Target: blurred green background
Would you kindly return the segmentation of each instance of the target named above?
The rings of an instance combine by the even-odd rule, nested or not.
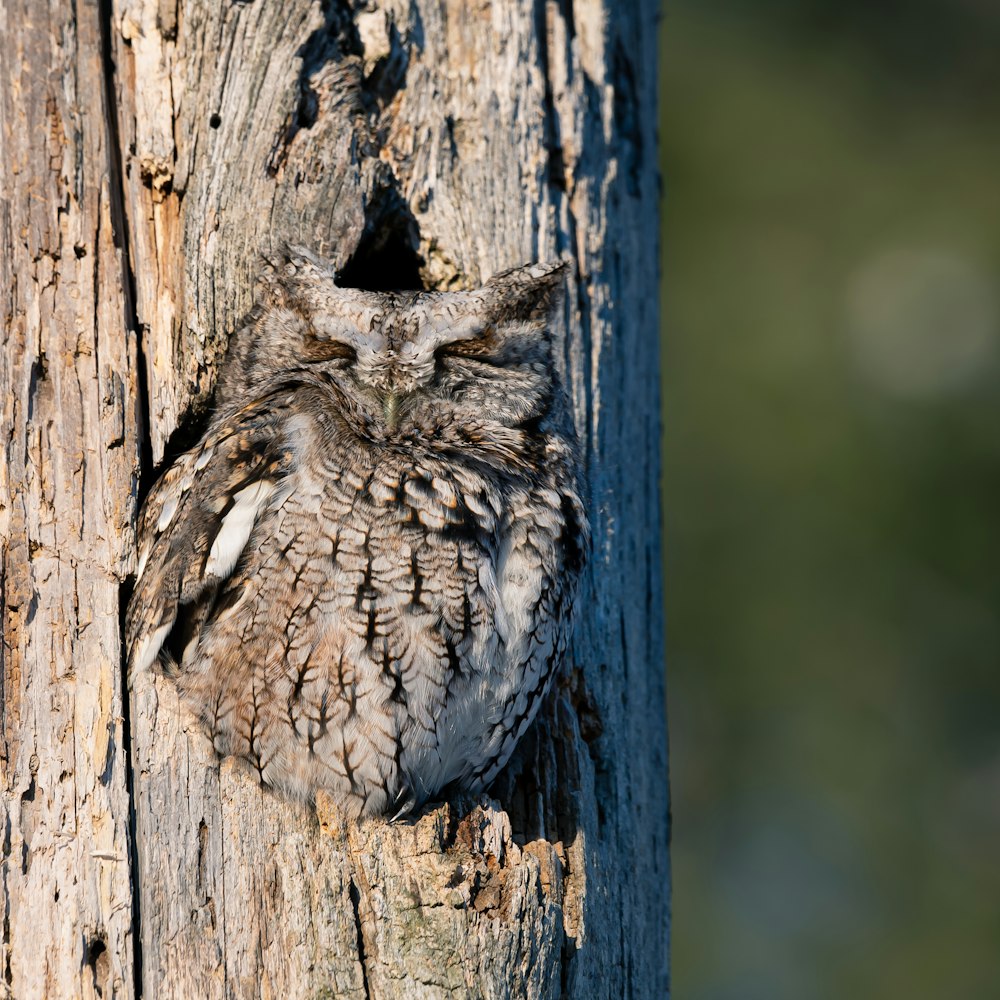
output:
[[[884,3],[840,0],[668,0],[662,25],[662,119],[666,565],[674,834],[673,979],[676,1000],[1000,999],[1000,150],[1000,4],[992,0],[920,0]]]

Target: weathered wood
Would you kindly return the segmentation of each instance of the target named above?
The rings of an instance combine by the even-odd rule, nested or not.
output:
[[[667,983],[668,838],[659,564],[654,2],[398,0],[363,7],[336,0],[210,4],[200,0],[113,0],[106,6],[120,149],[107,148],[98,14],[94,6],[0,0],[3,130],[0,291],[5,334],[0,371],[3,658],[4,933],[8,996],[133,995],[133,957],[118,621],[118,584],[132,568],[138,400],[148,420],[149,452],[160,463],[175,429],[190,437],[207,402],[226,337],[250,302],[257,251],[280,239],[304,242],[337,258],[347,283],[457,287],[524,260],[571,256],[577,267],[565,310],[565,365],[587,454],[596,541],[573,658],[548,708],[488,800],[438,807],[412,824],[341,829],[325,803],[307,810],[262,791],[234,761],[219,763],[167,681],[139,678],[132,693],[131,722],[142,992],[155,997],[663,997]],[[130,308],[108,213],[119,156],[142,353],[137,356],[127,332]],[[138,361],[144,361],[148,390],[139,401]]]
[[[119,628],[119,586],[131,566],[138,464],[135,343],[128,338],[123,310],[122,263],[113,241],[100,28],[96,8],[62,1],[4,0],[0,12],[0,308],[3,332],[0,347],[0,706],[4,722],[0,755],[0,811],[3,823],[2,875],[4,902],[0,995],[19,998],[133,996],[133,956],[126,769]]]

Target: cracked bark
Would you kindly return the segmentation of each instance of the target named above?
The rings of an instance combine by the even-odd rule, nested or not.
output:
[[[0,570],[4,923],[0,996],[646,998],[667,995],[668,839],[659,575],[654,2],[615,6],[606,0],[398,0],[365,6],[338,0],[209,4],[199,0],[103,0],[103,5],[0,0],[2,110],[0,302],[5,330],[0,355]],[[561,684],[489,800],[445,805],[406,825],[340,829],[323,800],[315,811],[287,804],[259,788],[233,761],[220,764],[166,682],[145,677],[123,702],[118,612],[134,567],[133,532],[138,485],[198,432],[227,334],[249,305],[256,250],[283,238],[306,243],[336,258],[346,284],[457,287],[524,260],[571,256],[577,265],[566,307],[564,361],[586,447],[596,541],[575,648]]]
[[[133,562],[136,476],[138,469],[135,340],[127,336],[121,284],[122,265],[113,235],[99,19],[85,7],[76,18],[69,3],[5,0],[0,7],[0,308],[0,659],[2,726],[0,749],[0,816],[4,833],[0,868],[4,901],[1,997],[131,996],[133,985],[129,812],[120,661],[119,588]]]

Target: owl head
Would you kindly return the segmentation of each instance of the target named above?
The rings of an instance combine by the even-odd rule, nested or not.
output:
[[[223,405],[253,398],[275,381],[305,371],[327,373],[367,420],[389,431],[405,426],[407,416],[438,402],[508,425],[520,424],[545,408],[555,387],[550,318],[564,279],[566,263],[532,264],[498,273],[478,289],[452,292],[422,291],[381,292],[338,287],[333,263],[295,246],[265,264],[258,286],[257,302],[245,326],[234,334],[220,380],[219,397]]]

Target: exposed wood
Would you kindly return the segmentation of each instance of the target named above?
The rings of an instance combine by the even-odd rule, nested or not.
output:
[[[39,3],[5,0],[0,8],[0,231],[0,609],[3,736],[0,745],[0,810],[3,822],[2,874],[4,905],[0,995],[19,998],[133,996],[132,915],[119,621],[119,587],[131,565],[138,465],[135,344],[126,334],[121,262],[112,233],[100,26],[96,9],[60,0]]]
[[[98,10],[92,6],[0,0],[3,130],[0,301],[4,324],[0,388],[3,657],[4,965],[0,996],[133,996],[133,971],[147,997],[660,997],[666,995],[669,866],[659,561],[654,3],[400,0],[357,8],[339,0],[210,4],[200,0],[113,0],[108,4],[119,149],[107,148]],[[139,426],[148,426],[148,453],[159,464],[176,430],[182,442],[197,430],[229,332],[250,303],[257,251],[285,238],[322,249],[361,284],[459,286],[525,260],[570,256],[577,267],[565,310],[566,368],[587,453],[595,543],[574,655],[545,715],[487,800],[438,807],[412,824],[341,829],[324,801],[313,811],[263,792],[234,761],[219,763],[167,680],[137,679],[130,712],[141,968],[135,969],[118,617],[120,583],[132,568]],[[142,354],[137,358],[109,211],[120,161]],[[140,400],[139,360],[144,360],[149,392]]]

